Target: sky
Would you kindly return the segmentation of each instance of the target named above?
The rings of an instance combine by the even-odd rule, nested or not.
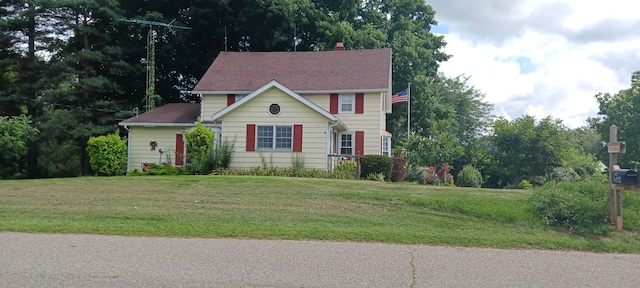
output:
[[[438,24],[432,28],[432,33],[444,35],[447,46],[442,50],[453,57],[440,65],[440,71],[447,76],[453,77],[463,74],[470,77],[468,83],[485,94],[485,100],[494,105],[494,115],[513,119],[527,114],[539,119],[549,116],[555,119],[561,119],[566,127],[573,128],[587,125],[586,118],[597,116],[598,105],[594,97],[599,92],[616,94],[621,90],[630,88],[630,80],[633,72],[640,70],[640,2],[632,0],[494,0],[425,0],[435,11]]]

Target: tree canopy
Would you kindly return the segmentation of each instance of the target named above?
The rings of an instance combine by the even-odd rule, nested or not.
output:
[[[612,124],[618,126],[618,140],[628,142],[626,153],[618,155],[618,162],[621,167],[637,169],[640,168],[640,131],[638,128],[640,124],[640,71],[636,71],[631,78],[631,88],[622,90],[615,94],[605,93],[598,93],[595,97],[599,105],[599,117],[591,118],[589,123],[598,131],[601,140],[609,142],[609,129]],[[599,155],[601,160],[606,160],[608,157],[605,147],[600,144]]]
[[[143,106],[146,92],[146,49],[149,27],[120,19],[141,19],[176,24],[193,29],[174,31],[165,27],[153,27],[155,35],[155,80],[151,84],[162,103],[199,100],[189,93],[219,51],[307,51],[332,49],[337,41],[342,41],[348,49],[393,48],[394,74],[394,87],[401,87],[417,78],[437,75],[438,64],[449,57],[440,50],[445,44],[442,37],[431,33],[429,28],[436,23],[433,9],[422,0],[362,1],[288,0],[284,1],[262,0],[238,0],[154,1],[152,6],[147,0],[6,0],[0,6],[0,62],[0,105],[3,115],[29,115],[33,120],[31,126],[41,131],[37,139],[28,142],[28,177],[70,176],[91,173],[85,147],[89,137],[105,134],[116,128],[117,122],[131,115],[134,108]]]

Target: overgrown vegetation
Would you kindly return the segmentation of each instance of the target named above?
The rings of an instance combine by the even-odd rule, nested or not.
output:
[[[233,158],[233,154],[235,145],[235,138],[232,140],[225,138],[220,144],[213,149],[204,150],[205,153],[194,159],[189,158],[187,169],[191,174],[210,174],[215,170],[228,168]]]
[[[127,142],[126,138],[122,138],[116,133],[112,133],[107,135],[94,137],[90,137],[87,143],[87,153],[89,154],[91,167],[96,174],[100,176],[116,176],[125,174],[125,167],[127,163]]]
[[[346,161],[346,162],[338,164],[335,169],[328,171],[324,169],[307,168],[301,169],[298,165],[297,168],[291,167],[276,167],[272,166],[262,167],[258,166],[247,169],[219,169],[213,172],[217,175],[253,176],[266,176],[289,177],[319,178],[332,179],[358,179],[357,175],[357,164],[353,161]]]
[[[561,183],[549,183],[536,189],[530,198],[529,202],[537,218],[549,226],[567,229],[570,233],[574,233],[582,235],[588,234],[599,235],[606,235],[609,230],[607,222],[608,212],[608,185],[598,182],[577,182],[575,183],[563,182]]]

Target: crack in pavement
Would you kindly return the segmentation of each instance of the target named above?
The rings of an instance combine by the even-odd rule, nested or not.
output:
[[[409,263],[411,270],[411,282],[409,286],[411,288],[412,288],[415,286],[416,278],[416,270],[414,258],[415,250],[410,250],[409,253],[410,259]]]

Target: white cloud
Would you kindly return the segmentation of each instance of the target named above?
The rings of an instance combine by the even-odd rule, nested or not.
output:
[[[572,127],[584,126],[588,117],[596,115],[598,106],[593,96],[599,92],[615,92],[628,88],[631,74],[640,68],[640,36],[637,32],[640,22],[640,16],[634,13],[640,5],[630,1],[612,0],[604,3],[600,1],[504,0],[476,1],[470,3],[464,0],[439,0],[429,4],[437,11],[436,19],[450,28],[444,37],[448,44],[443,51],[454,56],[448,61],[441,64],[441,71],[450,77],[465,74],[471,76],[469,83],[486,94],[486,100],[495,104],[495,114],[516,118],[526,114],[542,118],[548,116],[562,119],[565,125]]]

